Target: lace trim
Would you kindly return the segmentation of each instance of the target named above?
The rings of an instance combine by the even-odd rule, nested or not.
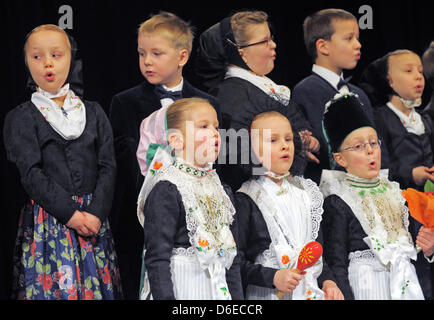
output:
[[[376,257],[372,250],[368,249],[366,250],[360,251],[350,252],[349,257],[349,259],[352,263],[353,261],[355,262],[367,260],[376,260]]]
[[[351,175],[339,173],[334,174],[329,172],[325,180],[321,181],[321,189],[325,196],[333,194],[337,195],[348,204],[357,218],[366,234],[370,236],[375,235],[381,238],[386,238],[391,242],[403,235],[408,236],[409,216],[409,211],[405,204],[405,200],[401,193],[398,183],[389,181],[386,177],[379,176],[380,186],[369,191],[364,189],[356,188],[351,186],[346,182],[346,178]]]
[[[372,250],[368,249],[367,250],[351,252],[349,255],[350,264],[355,264],[370,265],[374,270],[379,271],[388,271],[388,268],[382,264],[381,263]]]
[[[193,247],[183,248],[185,247],[179,247],[177,248],[173,248],[172,253],[174,255],[178,255],[190,257],[195,257],[196,253],[196,249]]]
[[[201,246],[198,232],[202,235],[206,234],[213,235],[206,240],[209,241],[208,246],[226,251],[231,265],[233,257],[236,255],[236,246],[229,228],[234,219],[235,210],[229,197],[224,190],[218,177],[215,171],[211,171],[205,176],[200,179],[182,171],[173,166],[169,166],[164,173],[162,172],[161,180],[166,180],[176,185],[181,195],[186,212],[186,223],[190,242],[193,247]],[[195,243],[197,239],[200,243]],[[207,194],[204,194],[205,189]]]

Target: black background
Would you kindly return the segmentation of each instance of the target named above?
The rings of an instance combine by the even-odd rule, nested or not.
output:
[[[23,57],[23,47],[25,35],[36,26],[47,23],[58,24],[62,15],[58,12],[61,5],[70,5],[73,10],[73,29],[68,31],[78,41],[79,55],[84,61],[85,99],[99,101],[107,113],[113,95],[144,81],[139,69],[136,38],[138,25],[152,14],[162,10],[173,12],[193,24],[197,36],[206,29],[235,11],[242,9],[254,9],[266,11],[270,16],[275,29],[275,40],[277,44],[277,57],[275,68],[269,77],[279,84],[284,84],[291,88],[299,81],[310,73],[311,63],[304,46],[302,28],[304,18],[315,11],[326,8],[342,8],[352,13],[359,19],[362,15],[358,9],[363,5],[370,5],[373,10],[373,30],[360,30],[360,40],[362,44],[362,57],[356,69],[346,72],[345,76],[352,76],[355,83],[365,66],[377,58],[392,50],[406,48],[422,54],[434,37],[434,25],[433,12],[429,3],[409,0],[381,1],[264,1],[258,2],[233,0],[213,1],[168,1],[158,0],[131,1],[127,0],[109,1],[63,1],[46,0],[42,1],[4,0],[0,2],[0,68],[1,72],[0,89],[1,108],[0,125],[2,132],[5,114],[23,101],[29,100],[30,94],[25,89],[26,75]],[[16,169],[6,159],[1,133],[0,154],[1,180],[0,257],[0,299],[8,299],[10,294],[11,274],[11,260],[18,215],[25,198]],[[184,75],[193,85],[202,89],[200,80],[194,75],[195,39],[193,53],[184,71]]]

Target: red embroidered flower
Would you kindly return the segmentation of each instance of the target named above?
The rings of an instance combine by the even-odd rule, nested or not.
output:
[[[43,212],[42,208],[39,208],[37,220],[38,224],[41,224],[43,221]]]
[[[290,258],[286,255],[282,256],[282,263],[285,265],[289,263],[290,262]]]
[[[68,296],[68,300],[78,300],[77,291],[75,287],[71,287],[71,289],[70,289],[66,292],[71,294]]]
[[[84,300],[94,300],[94,294],[92,290],[86,289],[85,290]]]
[[[33,239],[30,246],[30,250],[33,257],[35,255],[36,243],[34,240],[35,239]]]
[[[207,240],[203,240],[199,239],[198,242],[200,247],[206,247],[210,244],[209,243]]]
[[[106,284],[108,284],[112,282],[110,274],[108,268],[107,264],[104,268],[103,282]]]
[[[160,162],[156,161],[153,166],[153,168],[156,170],[158,170],[164,165]]]
[[[44,291],[48,291],[51,290],[53,283],[53,281],[51,275],[44,275],[46,274],[42,275],[42,283],[43,289]]]

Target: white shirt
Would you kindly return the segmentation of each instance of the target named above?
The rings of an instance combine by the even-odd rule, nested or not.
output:
[[[344,80],[342,72],[341,75],[338,75],[334,72],[328,69],[318,65],[314,64],[312,68],[312,72],[316,73],[332,85],[335,89],[339,91],[337,87],[337,86],[340,81],[340,80]],[[342,87],[347,87],[348,91],[349,89],[346,85]]]
[[[174,87],[170,88],[169,88],[164,85],[161,86],[165,89],[165,90],[173,92],[178,91],[182,91],[183,87],[183,82],[184,84],[183,78],[182,78],[180,83]],[[169,98],[165,98],[160,100],[162,107],[167,107],[171,105],[174,101],[174,100]]]

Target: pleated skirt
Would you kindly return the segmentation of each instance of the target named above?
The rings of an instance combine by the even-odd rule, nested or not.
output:
[[[24,209],[20,216],[16,243],[14,253],[14,268],[13,299],[28,300],[103,300],[122,299],[122,294],[117,260],[112,236],[108,222],[103,222],[97,235],[93,237],[82,237],[74,230],[59,222],[35,202],[31,201]],[[91,201],[92,195],[88,195],[81,197],[73,197],[74,201],[80,204],[80,210],[84,211]]]

